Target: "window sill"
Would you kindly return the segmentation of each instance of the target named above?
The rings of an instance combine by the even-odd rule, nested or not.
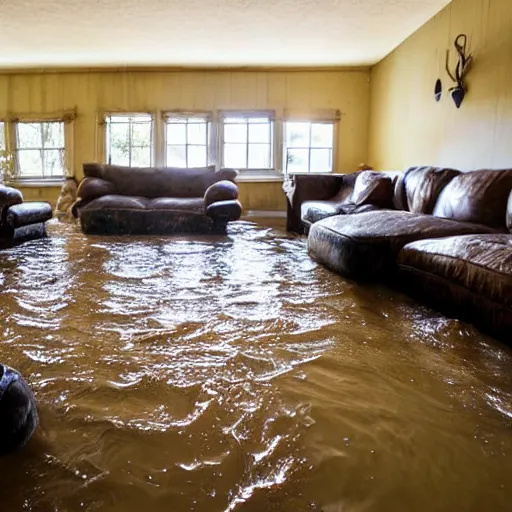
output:
[[[283,182],[284,176],[281,172],[273,171],[263,171],[258,173],[252,172],[248,172],[240,171],[240,172],[236,179],[237,182]]]
[[[57,187],[61,188],[65,181],[65,179],[29,179],[25,180],[13,180],[6,183],[6,185],[17,188],[30,188]]]

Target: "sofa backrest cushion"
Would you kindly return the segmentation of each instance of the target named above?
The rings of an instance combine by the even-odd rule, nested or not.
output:
[[[233,169],[221,169],[216,171],[214,166],[193,168],[158,167],[142,168],[100,164],[84,164],[84,173],[85,177],[101,178],[115,184],[115,194],[131,196],[142,196],[150,198],[163,197],[203,197],[205,192],[212,184],[222,180],[234,181],[238,173]]]
[[[370,204],[382,208],[391,208],[393,196],[393,181],[391,176],[384,173],[366,170],[359,172],[354,184],[353,190],[349,199],[350,202],[358,206]]]
[[[402,180],[403,184],[402,197],[402,202],[407,204],[405,208],[401,208],[415,213],[432,214],[440,193],[449,182],[462,172],[454,169],[428,166],[421,166],[419,167],[410,167],[404,174]]]
[[[341,185],[337,192],[327,200],[334,202],[342,204],[346,203],[350,197],[353,191],[355,184],[356,179],[360,173],[358,172],[342,175]],[[315,182],[318,181],[318,176],[315,176]],[[321,198],[317,200],[322,200]]]
[[[506,223],[506,214],[508,198],[512,189],[512,169],[504,170],[480,170],[463,173],[453,179],[443,190],[434,209],[433,214],[438,217],[448,218],[460,221],[478,223],[497,228],[504,228]]]

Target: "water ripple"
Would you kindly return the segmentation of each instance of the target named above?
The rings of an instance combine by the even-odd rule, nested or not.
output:
[[[0,252],[1,360],[19,368],[31,382],[40,405],[42,427],[29,447],[0,469],[2,510],[45,511],[53,510],[137,511],[144,507],[157,511],[259,511],[462,510],[507,510],[511,498],[512,464],[512,384],[510,351],[464,324],[435,313],[386,288],[356,285],[324,269],[308,257],[304,238],[288,236],[281,229],[242,221],[233,224],[227,237],[85,237],[76,227],[50,223],[51,237]]]

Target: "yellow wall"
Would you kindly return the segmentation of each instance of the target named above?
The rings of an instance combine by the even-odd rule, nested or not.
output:
[[[369,163],[380,169],[400,169],[417,164],[436,164],[464,169],[512,167],[512,0],[455,0],[414,34],[372,70],[369,147]],[[453,85],[444,69],[446,49],[450,48],[451,68],[456,62],[453,41],[460,32],[468,34],[468,47],[474,58],[474,64],[467,77],[468,92],[461,107],[458,111],[446,90]],[[444,92],[440,102],[436,103],[433,96],[434,84],[438,76],[442,79]]]
[[[81,163],[96,160],[97,112],[103,110],[152,111],[171,109],[209,110],[220,109],[275,109],[278,114],[285,109],[341,109],[342,115],[339,130],[337,172],[353,172],[359,163],[367,159],[369,104],[369,71],[174,71],[147,70],[143,71],[100,71],[0,74],[0,117],[18,113],[49,113],[75,109],[77,113],[74,129],[75,146],[74,151],[75,174],[81,178]],[[272,210],[285,209],[284,197],[279,183],[242,184],[241,198],[246,208]],[[33,191],[25,189],[25,197],[54,198],[56,190],[44,189]]]

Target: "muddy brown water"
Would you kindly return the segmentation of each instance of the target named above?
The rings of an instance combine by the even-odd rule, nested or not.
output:
[[[442,316],[387,288],[354,284],[317,265],[308,257],[304,239],[286,235],[280,225],[244,221],[233,224],[227,237],[125,238],[85,237],[74,227],[50,223],[50,237],[0,252],[1,314],[0,360],[21,370],[33,387],[39,404],[42,425],[25,451],[0,460],[0,510],[5,511],[294,511],[355,512],[380,511],[503,511],[512,509],[512,363],[511,351],[464,323]]]

